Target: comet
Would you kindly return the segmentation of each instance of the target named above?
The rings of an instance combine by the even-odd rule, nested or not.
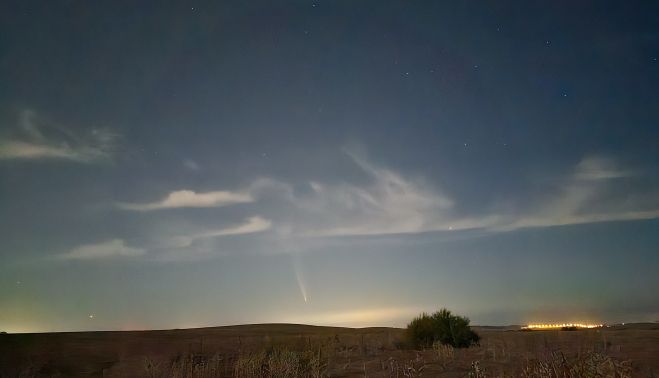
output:
[[[293,266],[295,273],[298,286],[299,286],[300,292],[302,296],[305,303],[308,303],[308,299],[307,292],[305,286],[299,259],[294,255],[292,255],[293,265]]]

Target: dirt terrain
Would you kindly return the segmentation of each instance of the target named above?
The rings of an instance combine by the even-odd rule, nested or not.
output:
[[[557,361],[573,361],[619,367],[627,376],[652,377],[659,375],[659,323],[641,323],[597,329],[573,331],[520,331],[518,327],[473,327],[483,337],[479,346],[466,349],[437,348],[421,351],[404,348],[404,330],[395,328],[364,328],[358,329],[286,324],[247,325],[178,330],[23,334],[0,334],[0,377],[79,376],[111,377],[220,376],[251,375],[238,368],[260,356],[266,357],[276,350],[286,350],[299,355],[303,353],[316,361],[315,375],[336,377],[399,377],[412,376],[435,377],[463,377],[480,375],[490,377],[542,376],[539,371]]]

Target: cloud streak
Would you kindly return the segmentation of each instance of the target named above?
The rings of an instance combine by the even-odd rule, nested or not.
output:
[[[540,201],[541,206],[506,223],[492,225],[494,229],[512,230],[520,228],[557,226],[614,221],[619,221],[653,219],[659,217],[659,208],[652,208],[653,204],[637,204],[637,208],[622,208],[617,204],[626,203],[626,198],[605,198],[616,180],[634,177],[633,171],[621,169],[613,159],[607,158],[590,156],[583,159],[575,166],[571,174],[562,180],[563,184],[547,199]],[[595,203],[599,203],[599,208],[595,208]]]
[[[391,170],[379,167],[356,155],[349,154],[353,160],[365,173],[369,183],[362,185],[348,183],[328,184],[310,181],[311,194],[304,196],[294,196],[290,199],[299,216],[292,228],[297,232],[306,236],[344,236],[413,233],[435,230],[442,226],[450,215],[453,207],[453,200],[436,188],[431,187],[422,182],[410,180]]]
[[[123,239],[113,239],[102,243],[83,245],[75,248],[66,253],[59,255],[60,258],[64,260],[94,260],[121,257],[138,257],[143,255],[147,252],[144,249],[127,246]]]
[[[597,157],[585,157],[563,176],[545,181],[543,189],[531,197],[530,205],[518,207],[513,201],[509,206],[491,205],[496,210],[467,215],[460,214],[460,197],[452,197],[437,186],[432,186],[420,179],[411,179],[395,171],[378,166],[357,155],[349,154],[363,173],[365,178],[354,183],[344,182],[323,183],[315,181],[305,183],[306,190],[299,184],[288,183],[270,178],[259,178],[243,190],[235,192],[227,191],[196,192],[188,190],[175,191],[156,202],[117,204],[124,210],[148,212],[155,210],[182,208],[211,208],[243,203],[255,203],[261,215],[248,217],[232,226],[216,229],[193,230],[183,234],[170,233],[158,237],[156,244],[146,248],[154,252],[153,257],[174,260],[213,256],[220,246],[216,238],[238,235],[249,235],[271,230],[271,239],[255,239],[250,249],[285,252],[297,250],[299,246],[325,244],[328,238],[414,234],[429,232],[455,233],[459,231],[478,230],[488,233],[513,231],[518,229],[613,221],[651,219],[659,217],[658,201],[624,192],[627,201],[622,201],[619,196],[621,192],[614,189],[625,180],[637,179],[637,174],[622,168],[612,159]],[[146,251],[125,246],[119,238],[109,243],[80,247],[68,253],[65,257],[78,259],[108,256],[140,256]],[[238,244],[222,244],[220,249],[233,248]],[[639,198],[635,202],[628,198]]]
[[[80,135],[69,130],[51,127],[47,130],[51,134],[45,135],[42,130],[43,120],[39,119],[34,112],[26,111],[21,114],[17,135],[0,137],[0,160],[45,160],[49,159],[73,161],[79,163],[91,163],[110,160],[117,135],[106,130],[100,129],[92,129],[88,134]]]
[[[256,233],[265,231],[271,228],[272,222],[259,216],[254,216],[249,218],[243,223],[236,226],[215,230],[206,231],[194,234],[182,236],[178,236],[174,238],[174,245],[181,247],[187,247],[192,245],[196,240],[213,238],[225,236],[242,235]]]
[[[117,206],[123,210],[140,211],[147,211],[180,208],[204,208],[225,206],[234,204],[254,202],[253,196],[246,192],[217,191],[198,193],[191,190],[178,190],[170,193],[162,199],[158,201],[145,203],[118,203]]]
[[[154,260],[177,261],[198,257],[189,249],[195,242],[222,237],[252,234],[266,231],[271,228],[272,222],[259,216],[248,217],[244,222],[237,225],[220,229],[200,232],[187,235],[171,236],[166,236],[163,244],[156,246],[152,245],[141,248],[128,246],[123,239],[117,238],[97,243],[78,246],[65,253],[56,256],[61,260],[79,260],[83,261],[104,260],[114,258],[134,258],[145,257],[148,253]]]
[[[461,214],[456,210],[459,200],[450,196],[439,188],[425,185],[423,181],[411,180],[396,172],[375,165],[356,155],[349,154],[370,180],[367,184],[360,185],[347,183],[329,184],[310,182],[311,194],[296,194],[292,188],[286,192],[295,212],[280,228],[290,235],[309,237],[367,236],[478,229],[493,232],[501,232],[534,227],[546,227],[599,222],[652,219],[659,217],[659,208],[651,202],[623,206],[633,194],[625,193],[626,198],[619,198],[612,189],[619,180],[635,179],[636,175],[633,171],[621,168],[614,159],[590,156],[584,158],[565,176],[547,183],[546,190],[537,193],[532,204],[522,208],[512,206],[504,207],[494,204],[495,211],[467,216]]]

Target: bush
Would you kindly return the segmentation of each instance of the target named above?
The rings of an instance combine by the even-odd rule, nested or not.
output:
[[[443,309],[431,315],[424,313],[412,320],[407,327],[407,335],[410,342],[417,348],[425,348],[430,347],[436,342],[458,348],[464,348],[478,343],[480,338],[469,326],[470,320],[464,316],[453,315],[448,309]]]

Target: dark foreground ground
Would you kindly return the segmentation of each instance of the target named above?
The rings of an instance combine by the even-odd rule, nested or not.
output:
[[[386,377],[577,377],[582,376],[659,377],[659,324],[647,323],[577,331],[520,331],[513,328],[474,327],[482,338],[480,346],[457,350],[442,347],[421,351],[406,349],[403,344],[403,330],[394,328],[367,328],[357,329],[285,324],[248,325],[181,330],[23,334],[0,334],[0,377],[57,377],[80,376],[111,377],[229,377],[233,376]]]

